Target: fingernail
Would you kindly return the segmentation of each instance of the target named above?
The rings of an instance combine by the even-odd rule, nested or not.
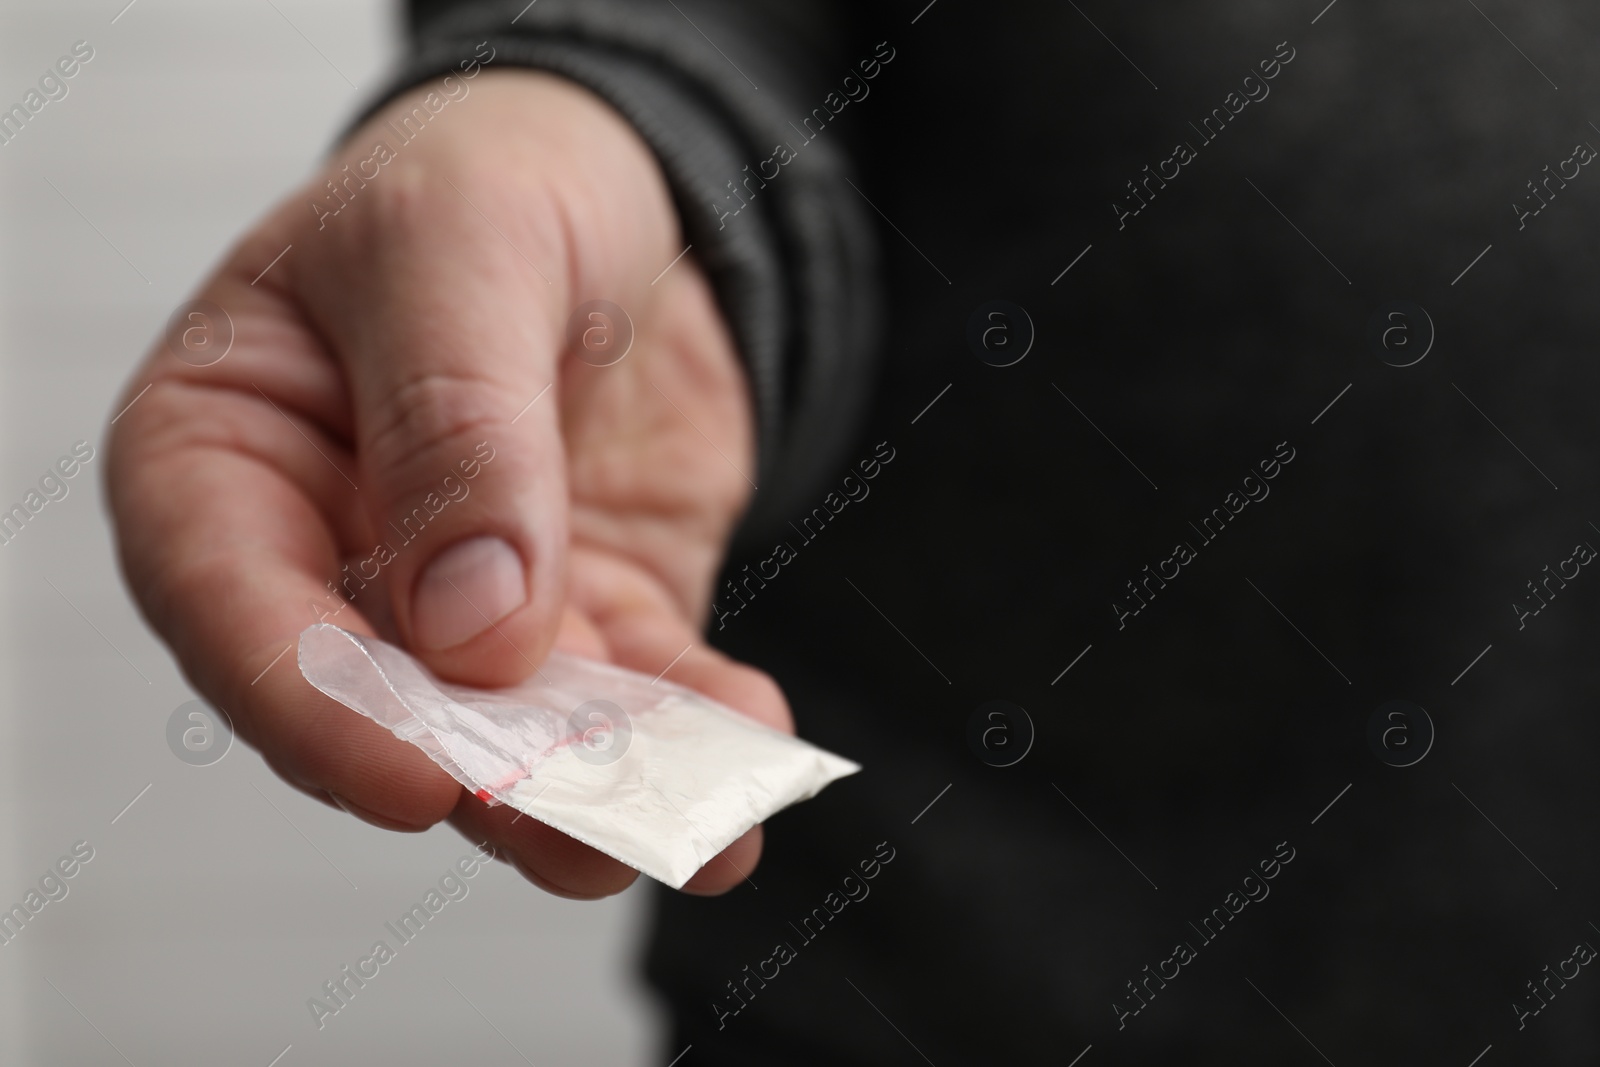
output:
[[[431,561],[418,580],[413,593],[411,627],[413,640],[422,650],[437,651],[463,644],[522,606],[527,601],[526,578],[521,557],[511,545],[500,538],[484,536],[459,542]]]

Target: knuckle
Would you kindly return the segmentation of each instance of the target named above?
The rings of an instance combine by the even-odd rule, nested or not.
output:
[[[375,221],[394,226],[415,225],[426,217],[429,209],[449,189],[430,175],[428,169],[402,154],[380,167],[367,167],[358,152],[349,154],[348,160],[335,160],[321,176],[321,188],[329,194],[324,199],[328,207],[337,210],[347,207],[365,208],[352,212],[352,216],[375,215]]]
[[[398,234],[403,235],[428,229],[436,221],[438,210],[447,198],[455,195],[438,172],[402,156],[383,170],[360,191],[362,196],[368,199],[368,224],[376,233]]]
[[[379,399],[376,410],[383,413],[362,437],[361,448],[364,469],[381,485],[401,488],[413,482],[436,482],[444,466],[454,469],[458,460],[470,458],[476,445],[503,435],[512,413],[505,390],[487,381],[459,373],[431,370],[403,379]]]

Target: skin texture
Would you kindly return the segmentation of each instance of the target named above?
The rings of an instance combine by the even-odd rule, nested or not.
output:
[[[699,637],[726,542],[751,490],[755,435],[745,379],[705,278],[690,256],[650,284],[684,247],[667,187],[650,152],[621,117],[584,89],[542,73],[489,71],[403,147],[381,123],[421,102],[427,86],[399,99],[353,135],[329,167],[244,237],[196,295],[227,310],[236,338],[222,361],[197,368],[158,344],[133,378],[117,408],[150,387],[113,426],[107,476],[124,574],[147,619],[171,646],[193,686],[230,714],[239,733],[291,784],[381,827],[418,832],[446,819],[550,892],[589,899],[621,891],[637,872],[531,819],[479,802],[414,747],[317,692],[299,676],[292,652],[262,673],[303,628],[342,603],[326,589],[344,562],[369,556],[386,523],[409,513],[486,440],[494,450],[462,501],[450,504],[330,621],[359,633],[395,632],[416,651],[412,594],[427,563],[461,540],[493,534],[511,543],[527,569],[526,602],[472,639],[420,657],[442,677],[489,687],[523,680],[552,646],[655,674],[691,645],[667,676],[778,728],[793,731],[786,703],[771,679],[706,647]],[[637,333],[627,357],[611,367],[589,366],[567,349],[567,318],[582,301],[605,298],[627,309]],[[321,219],[308,206],[340,167],[368,158],[380,137],[397,152],[338,215]],[[759,826],[714,859],[686,887],[701,894],[727,891],[753,870],[761,852]],[[253,285],[252,281],[289,244],[293,249]]]

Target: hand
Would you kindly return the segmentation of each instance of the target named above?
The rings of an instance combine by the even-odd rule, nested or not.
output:
[[[387,122],[420,106],[431,85],[397,99],[352,136],[333,164],[244,238],[198,295],[229,312],[236,338],[221,362],[195,367],[158,345],[117,406],[149,387],[114,425],[107,473],[123,568],[136,598],[197,689],[231,715],[239,733],[290,783],[381,827],[420,832],[445,817],[473,840],[488,840],[532,881],[557,894],[588,898],[619,892],[637,876],[631,869],[507,807],[486,807],[414,747],[314,690],[297,672],[293,651],[262,673],[317,615],[357,633],[393,632],[440,676],[481,687],[511,684],[531,674],[552,646],[655,674],[691,645],[667,676],[781,729],[792,730],[784,698],[769,678],[706,647],[699,636],[726,541],[749,496],[754,430],[745,379],[705,278],[689,256],[652,281],[684,248],[668,189],[652,155],[625,120],[588,92],[551,74],[485,71],[405,144]],[[604,368],[584,362],[567,343],[568,316],[593,298],[625,307],[637,333],[625,359]],[[759,826],[702,869],[687,889],[714,894],[738,884],[760,857]],[[334,580],[355,597],[348,605],[328,588]]]

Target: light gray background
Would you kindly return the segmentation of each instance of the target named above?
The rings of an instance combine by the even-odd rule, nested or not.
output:
[[[0,154],[0,507],[16,502],[80,438],[94,444],[97,458],[0,553],[0,806],[0,907],[10,907],[78,839],[92,843],[96,856],[0,955],[0,1064],[250,1065],[288,1067],[343,1063],[663,1064],[680,1050],[659,1049],[660,1018],[633,974],[644,885],[610,902],[579,905],[543,895],[502,864],[492,864],[319,1033],[306,1004],[322,983],[371,947],[469,846],[448,827],[415,837],[380,832],[291,791],[242,745],[211,768],[187,767],[169,752],[163,731],[170,713],[194,696],[136,613],[115,572],[101,487],[104,430],[118,389],[172,312],[235,237],[306,172],[368,92],[379,86],[397,43],[398,13],[388,0],[138,0],[119,16],[125,1],[0,0],[0,104],[15,103],[75,41],[88,40],[96,55]]]

